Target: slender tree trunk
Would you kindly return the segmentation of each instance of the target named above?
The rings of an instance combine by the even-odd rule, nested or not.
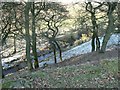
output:
[[[34,63],[35,68],[38,68],[39,66],[37,54],[36,43],[36,39],[35,26],[35,13],[34,9],[35,11],[34,5],[34,1],[32,4],[32,48],[35,62]]]
[[[2,59],[1,61],[2,54],[1,56],[2,52],[1,54],[2,48],[2,36],[0,32],[0,90],[1,90],[2,86],[2,80],[3,76],[2,78],[3,74],[3,70],[2,65]]]
[[[93,32],[92,41],[91,43],[92,47],[92,52],[95,51],[96,48],[96,51],[100,51],[100,41],[96,32]],[[96,42],[95,44],[95,40],[96,38]]]
[[[98,34],[96,37],[96,51],[100,51],[100,41],[98,37]]]
[[[1,42],[2,37],[0,35],[0,90],[2,87],[2,79],[4,78],[2,65],[2,52],[1,54],[2,48],[2,40]]]
[[[57,63],[56,54],[56,49],[53,49],[54,54],[54,58],[55,64]]]
[[[16,35],[14,33],[14,50],[13,54],[16,53]]]
[[[62,62],[62,51],[58,43],[57,42],[56,40],[55,42],[59,50],[60,59]]]
[[[25,24],[26,38],[26,54],[28,66],[29,70],[32,70],[33,69],[31,60],[30,55],[30,40],[29,27],[29,14],[30,4],[32,3],[28,2],[27,1],[25,8],[25,13],[24,11],[25,15]]]
[[[109,8],[108,12],[107,16],[108,14],[108,26],[103,40],[101,50],[100,52],[104,53],[106,49],[107,43],[110,38],[110,37],[114,31],[114,18],[112,14],[115,8],[114,4],[109,4]]]
[[[91,45],[92,47],[92,52],[95,51],[95,37],[94,33],[93,33]]]
[[[51,43],[53,49],[54,57],[55,65],[57,63],[56,54],[56,47],[54,43]]]
[[[1,57],[2,55],[0,53],[0,79],[4,78],[2,65],[2,58]],[[0,52],[1,52],[1,51],[0,50]]]
[[[0,90],[2,87],[2,82],[3,74],[2,65],[1,54],[0,57]]]

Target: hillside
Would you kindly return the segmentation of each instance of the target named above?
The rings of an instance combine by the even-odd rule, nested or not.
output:
[[[32,72],[25,71],[27,70],[17,72],[12,75],[6,76],[6,77],[3,81],[3,88],[42,88],[46,88],[44,87],[51,88],[57,88],[62,87],[67,88],[71,88],[75,87],[80,88],[96,88],[101,87],[110,88],[114,88],[118,87],[118,79],[117,79],[119,75],[118,70],[118,48],[114,49],[112,49],[104,54],[100,54],[96,53],[95,52],[81,55],[78,56],[64,61],[61,63],[54,65],[50,65],[47,67],[43,69],[42,68]]]
[[[0,27],[0,85],[0,89],[3,88],[11,89],[16,88],[72,88],[102,88],[100,87],[107,88],[118,88],[119,84],[120,72],[118,68],[119,66],[119,62],[118,58],[120,49],[120,38],[119,40],[120,32],[120,10],[120,5],[117,0],[117,2],[107,2],[89,1],[81,2],[81,0],[74,0],[66,1],[60,0],[56,1],[46,0],[42,0],[41,2],[28,0],[18,0],[15,2],[3,2],[6,0],[2,0],[0,4],[0,10],[1,14],[0,21],[1,22]]]

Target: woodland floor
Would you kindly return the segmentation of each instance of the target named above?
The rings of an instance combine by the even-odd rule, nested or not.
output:
[[[43,69],[38,69],[32,72],[28,72],[27,70],[20,71],[13,74],[5,77],[5,79],[3,79],[3,88],[46,88],[44,87],[51,88],[58,88],[62,87],[71,88],[96,88],[100,87],[109,88],[117,88],[118,86],[119,71],[118,68],[118,48],[114,48],[104,53],[97,54],[99,53],[95,52],[85,54],[70,58],[70,59],[64,61],[57,64],[51,65],[48,66]]]

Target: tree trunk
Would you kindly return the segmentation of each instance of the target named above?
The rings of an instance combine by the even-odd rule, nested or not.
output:
[[[91,45],[92,47],[92,52],[95,51],[95,37],[94,33],[93,33]]]
[[[93,33],[91,45],[92,45],[92,52],[95,51],[95,47],[96,47],[96,51],[98,51],[100,48],[100,42],[98,36],[98,28],[95,15],[95,10],[92,14],[91,12],[91,17],[93,28]],[[96,38],[96,42],[95,44],[95,40]]]
[[[29,70],[32,70],[33,69],[31,60],[30,55],[30,40],[29,27],[29,12],[30,6],[30,2],[27,2],[25,8],[25,13],[24,11],[25,15],[25,25],[26,39],[26,54],[27,62]]]
[[[2,66],[1,55],[0,56],[0,90],[2,87],[2,83],[3,73]]]
[[[54,54],[54,58],[55,64],[57,63],[56,54],[56,49],[53,49]]]
[[[13,54],[16,53],[16,37],[14,33],[14,50]]]
[[[3,55],[0,55],[0,79],[4,78],[2,65],[2,61],[1,56]],[[1,51],[0,50],[0,52],[1,52]]]
[[[54,43],[51,43],[54,55],[54,57],[55,65],[57,63],[56,54],[56,47]]]
[[[56,40],[55,42],[59,50],[60,59],[62,62],[62,51],[58,43],[57,42]]]
[[[37,54],[36,43],[36,39],[35,26],[35,13],[34,9],[35,11],[34,5],[34,1],[32,4],[32,48],[35,62],[34,63],[35,68],[38,68],[39,66]]]
[[[113,30],[114,32],[114,18],[112,14],[115,8],[114,4],[109,4],[109,8],[108,12],[107,16],[108,14],[108,26],[103,40],[101,50],[100,52],[104,53],[106,49],[107,43],[110,38],[110,35],[111,37]]]
[[[98,35],[96,35],[96,51],[100,51],[100,41],[98,37]]]
[[[0,89],[2,85],[2,78],[4,78],[2,65],[2,55],[1,50],[2,52],[2,47],[1,36],[0,37]]]

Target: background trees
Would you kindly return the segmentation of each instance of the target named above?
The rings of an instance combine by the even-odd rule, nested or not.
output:
[[[110,3],[112,2],[105,3],[104,1],[104,3],[96,2],[99,4],[96,8],[95,6],[95,4],[93,8],[93,5],[90,3],[92,2],[88,2],[86,6],[86,10],[90,12],[91,13],[91,17],[93,28],[92,44],[92,51],[96,50],[95,49],[95,44],[94,43],[95,41],[94,40],[96,36],[96,49],[97,47],[100,52],[105,52],[105,50],[107,43],[110,38],[110,37],[113,33],[115,29],[114,25],[115,23],[115,19],[114,21],[115,17],[113,15],[114,11],[116,8],[117,3],[115,2]],[[107,26],[105,29],[105,33],[101,48],[101,51],[100,48],[100,42],[98,36],[98,28],[99,30],[98,25],[96,22],[97,22],[96,16],[98,15],[95,15],[96,10],[98,10],[102,13],[103,10],[106,14],[108,19],[108,22],[105,23],[109,24],[105,26]],[[106,7],[108,8],[106,10],[105,6]],[[104,5],[105,7],[101,7]],[[102,21],[103,23],[105,22],[103,21]],[[92,3],[94,4],[96,3]],[[103,16],[102,18],[104,18]]]
[[[20,39],[18,38],[22,36],[23,32],[22,33],[23,29],[22,31],[23,25],[23,19],[22,14],[23,16],[22,12],[22,8],[23,9],[21,4],[20,3],[16,3],[12,2],[9,3],[5,2],[7,3],[3,3],[3,5],[1,9],[2,11],[1,17],[4,17],[2,18],[1,19],[1,25],[2,37],[2,41],[4,45],[3,47],[8,46],[11,48],[13,45],[13,50],[11,54],[12,54],[16,53],[16,49],[17,49],[16,47],[17,43],[16,45],[16,40]],[[7,42],[10,42],[11,40],[11,44]]]
[[[86,41],[86,37],[89,38],[88,40],[92,39],[91,46],[92,44],[92,51],[95,51],[95,45],[96,47],[96,51],[99,51],[101,48],[101,52],[105,52],[105,49],[108,41],[110,37],[114,32],[116,27],[117,27],[119,32],[119,5],[117,6],[117,3],[111,2],[106,3],[92,2],[85,3],[82,5],[79,3],[68,5],[70,6],[62,5],[61,3],[53,2],[46,2],[42,1],[44,2],[19,2],[13,3],[15,2],[3,3],[3,4],[0,10],[1,10],[0,27],[1,31],[1,40],[3,48],[3,52],[7,48],[11,49],[12,46],[12,54],[10,50],[10,55],[6,55],[7,58],[7,56],[11,56],[15,54],[26,47],[26,57],[25,57],[28,63],[29,70],[33,69],[33,65],[32,61],[34,60],[34,68],[39,68],[38,53],[37,51],[43,52],[39,50],[42,48],[42,45],[47,48],[54,53],[54,59],[56,64],[57,62],[57,58],[56,60],[57,52],[58,51],[59,51],[59,55],[61,62],[62,60],[62,50],[65,50],[67,46],[68,48],[69,49],[75,46],[75,41],[79,40],[82,42],[76,45],[78,45]],[[99,37],[101,37],[104,36],[103,39],[102,46],[100,49],[100,44]],[[67,43],[66,47],[62,46],[64,41],[65,41],[65,45]],[[117,21],[115,17],[118,13],[118,19]],[[21,49],[20,45],[22,42],[24,43]],[[50,43],[46,46],[45,42]],[[116,9],[116,5],[118,8],[118,12]],[[86,4],[86,7],[84,6]],[[85,11],[87,10],[88,12]],[[25,43],[26,40],[26,45]],[[1,71],[2,73],[2,68]]]

